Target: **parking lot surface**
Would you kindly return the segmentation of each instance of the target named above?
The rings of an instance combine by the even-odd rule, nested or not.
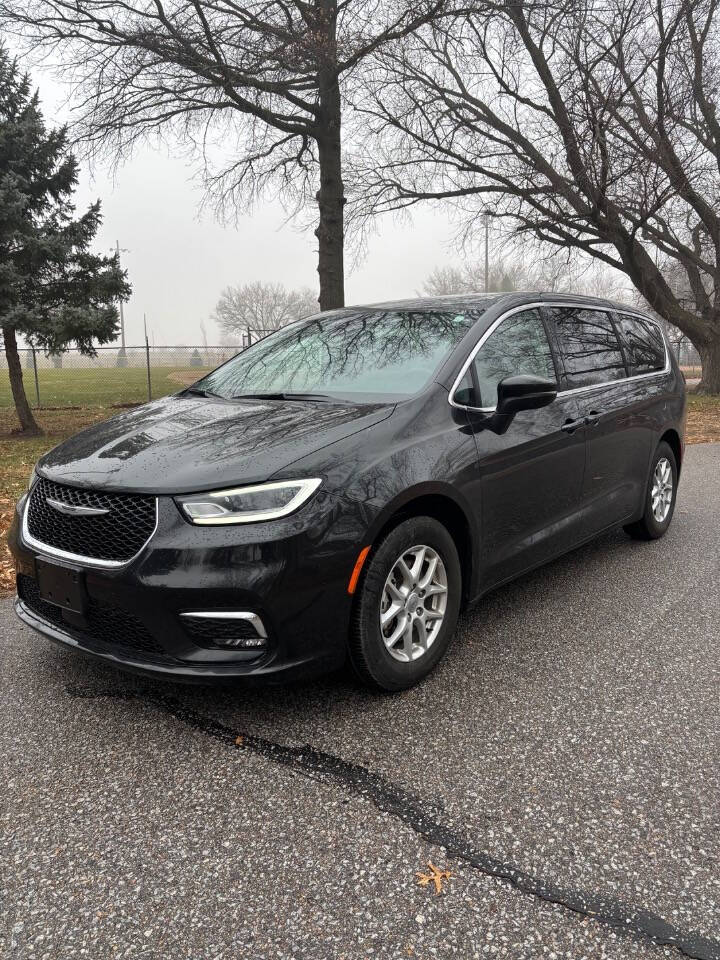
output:
[[[663,541],[641,545],[615,532],[495,593],[463,617],[447,661],[420,688],[394,697],[372,695],[343,675],[296,687],[265,689],[181,687],[125,676],[53,646],[15,622],[9,598],[0,602],[0,956],[15,958],[296,958],[605,958],[720,957],[720,445],[702,445],[688,451],[675,520]],[[417,873],[431,874],[430,863],[451,876],[421,886]]]

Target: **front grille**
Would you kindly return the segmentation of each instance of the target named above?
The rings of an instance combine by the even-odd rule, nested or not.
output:
[[[143,495],[104,493],[61,485],[39,477],[32,490],[27,510],[27,527],[32,537],[48,546],[87,558],[119,562],[128,561],[142,548],[152,534],[156,520],[156,503],[154,497]],[[104,509],[110,513],[96,516],[70,516],[60,513],[45,501],[48,497],[66,504]]]
[[[193,642],[200,646],[213,648],[217,647],[258,648],[265,646],[267,639],[260,637],[252,622],[244,619],[232,618],[227,619],[192,616],[185,614],[180,620]]]
[[[32,577],[19,574],[17,578],[17,591],[20,598],[27,607],[43,619],[58,627],[84,645],[91,646],[101,646],[110,652],[117,648],[140,652],[146,655],[164,656],[164,651],[141,621],[128,612],[105,602],[90,598],[84,617],[88,626],[82,628],[67,622],[61,608],[42,599],[39,594],[37,583]]]

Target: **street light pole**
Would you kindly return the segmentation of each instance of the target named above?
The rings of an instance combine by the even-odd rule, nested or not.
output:
[[[490,214],[486,210],[485,215],[485,273],[484,288],[486,293],[489,292],[489,220]]]

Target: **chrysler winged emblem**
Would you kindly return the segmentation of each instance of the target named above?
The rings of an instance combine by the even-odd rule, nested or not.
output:
[[[49,497],[45,497],[46,503],[55,510],[62,514],[70,516],[97,516],[109,514],[109,509],[68,504]]]

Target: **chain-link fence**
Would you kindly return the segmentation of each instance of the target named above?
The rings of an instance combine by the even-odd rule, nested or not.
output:
[[[702,375],[702,366],[700,357],[697,350],[687,338],[682,336],[678,338],[671,338],[670,341],[677,360],[687,379],[700,379]]]
[[[87,355],[74,348],[66,350],[59,354],[49,354],[37,348],[23,348],[19,350],[26,393],[32,406],[41,409],[75,407],[120,407],[132,405],[179,391],[247,347],[247,338],[244,344],[236,346],[160,346],[97,347],[95,355]],[[0,408],[13,406],[7,363],[4,353],[0,350]],[[259,334],[251,334],[252,343],[259,338]]]
[[[19,351],[24,374],[25,391],[32,405],[40,409],[59,409],[79,407],[126,407],[179,391],[265,335],[267,331],[252,331],[243,335],[243,343],[236,345],[153,346],[97,347],[95,355],[87,355],[74,348],[68,349],[59,354],[49,354],[37,348],[23,348]],[[702,370],[699,355],[687,337],[671,338],[672,348],[688,380],[700,378]],[[9,407],[13,404],[5,355],[0,350],[0,408]]]

